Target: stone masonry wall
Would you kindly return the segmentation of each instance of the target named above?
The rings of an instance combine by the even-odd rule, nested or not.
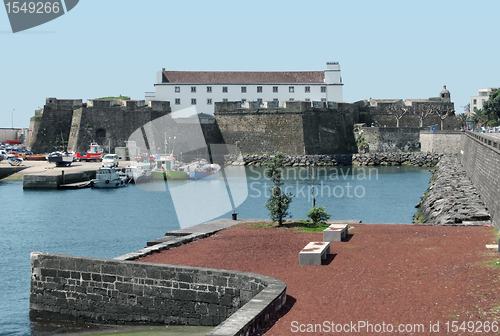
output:
[[[459,151],[460,144],[460,140],[464,132],[456,131],[421,131],[420,134],[421,151],[424,152],[439,153],[451,155],[458,155]]]
[[[393,115],[387,114],[376,114],[376,112],[368,112],[366,113],[361,113],[360,116],[359,122],[366,123],[367,126],[370,126],[373,121],[377,127],[396,127],[397,124],[396,119]],[[420,118],[416,115],[404,115],[400,121],[400,127],[420,127]],[[455,116],[448,116],[444,122],[444,130],[454,130],[459,129],[459,124],[457,121]],[[424,127],[436,125],[438,130],[440,129],[441,122],[439,117],[435,115],[431,115],[424,119]]]
[[[267,286],[280,289],[276,298],[273,297],[270,303],[279,300],[278,310],[284,300],[286,286],[283,282],[266,276],[242,272],[127,261],[67,256],[33,252],[31,256],[31,273],[30,317],[46,319],[115,324],[179,324],[215,326],[225,320],[262,291],[266,291]]]
[[[416,151],[420,150],[420,128],[400,127],[363,127],[361,136],[369,146],[369,152],[403,152]]]
[[[486,205],[491,216],[492,223],[496,228],[500,228],[500,175],[498,172],[500,165],[500,137],[493,135],[469,132],[465,132],[461,139],[459,157],[469,178],[471,179],[479,194]]]
[[[312,108],[310,102],[293,101],[287,103],[285,108],[274,107],[270,108],[241,108],[239,102],[229,102],[215,103],[215,116],[223,137],[226,144],[237,145],[243,154],[269,154],[280,153],[292,155],[343,154],[355,153],[357,149],[353,134],[353,126],[358,117],[358,105],[339,103],[329,108]]]

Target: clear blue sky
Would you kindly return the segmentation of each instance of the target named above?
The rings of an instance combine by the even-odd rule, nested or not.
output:
[[[351,102],[372,98],[425,98],[437,96],[445,83],[459,113],[472,95],[476,95],[479,88],[499,86],[500,70],[494,61],[499,55],[498,16],[500,5],[499,0],[471,1],[333,1],[245,1],[81,0],[74,9],[58,19],[23,32],[12,34],[5,9],[0,12],[0,127],[11,127],[11,113],[14,108],[14,127],[27,127],[35,109],[43,106],[46,97],[88,99],[112,95],[129,95],[134,99],[144,99],[144,92],[154,90],[155,73],[163,67],[172,70],[223,70],[282,71],[324,70],[326,61],[340,61],[344,86],[344,101]]]

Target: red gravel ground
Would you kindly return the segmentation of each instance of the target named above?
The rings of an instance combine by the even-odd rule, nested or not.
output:
[[[331,243],[331,254],[322,266],[299,266],[298,253],[309,241],[322,241],[322,233],[299,233],[290,228],[258,227],[253,224],[242,224],[224,230],[210,237],[145,257],[141,261],[244,271],[267,275],[283,280],[287,285],[287,303],[276,318],[258,334],[281,335],[305,334],[324,335],[332,333],[328,328],[339,328],[338,324],[349,324],[348,328],[336,334],[350,335],[363,334],[369,335],[384,334],[382,328],[390,331],[388,324],[393,326],[395,334],[400,324],[404,324],[401,335],[460,335],[470,335],[472,330],[485,332],[485,322],[493,323],[500,315],[500,285],[499,281],[500,261],[497,251],[485,249],[485,244],[496,243],[496,231],[487,227],[425,226],[372,224],[356,224],[351,227],[346,241]],[[359,328],[358,321],[364,321],[372,325],[371,329]],[[430,323],[434,325],[439,322],[439,332],[431,332]],[[453,332],[452,321],[459,321],[458,327],[464,327]],[[424,330],[417,331],[415,324],[423,324]],[[355,328],[350,327],[351,321]]]

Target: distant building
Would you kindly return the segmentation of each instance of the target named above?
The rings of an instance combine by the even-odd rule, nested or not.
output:
[[[215,102],[236,101],[241,101],[242,105],[246,102],[254,101],[262,103],[268,101],[274,101],[281,105],[283,101],[323,101],[342,102],[342,82],[339,62],[327,62],[325,71],[272,72],[232,71],[170,71],[166,70],[158,71],[155,85],[155,92],[145,92],[145,100],[157,100],[170,101],[172,112],[195,106],[197,112],[213,115]]]
[[[478,110],[483,108],[483,106],[484,102],[488,100],[490,96],[492,91],[496,89],[494,88],[487,88],[485,89],[479,89],[478,92],[478,96],[471,96],[470,99],[470,112],[473,113]]]

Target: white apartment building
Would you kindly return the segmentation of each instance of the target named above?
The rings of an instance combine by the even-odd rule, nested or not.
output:
[[[470,113],[474,113],[477,109],[482,109],[483,107],[484,102],[488,100],[491,94],[491,92],[496,88],[488,88],[484,89],[479,89],[478,92],[478,96],[471,96],[470,99]]]
[[[340,66],[338,62],[328,62],[324,71],[271,72],[233,71],[169,71],[165,69],[157,72],[155,87],[155,92],[145,92],[145,100],[159,100],[170,101],[172,112],[195,106],[197,113],[214,114],[214,102],[231,101],[239,101],[243,103],[247,101],[278,101],[280,106],[285,101],[323,101],[342,102],[342,89],[343,85],[341,77]]]

